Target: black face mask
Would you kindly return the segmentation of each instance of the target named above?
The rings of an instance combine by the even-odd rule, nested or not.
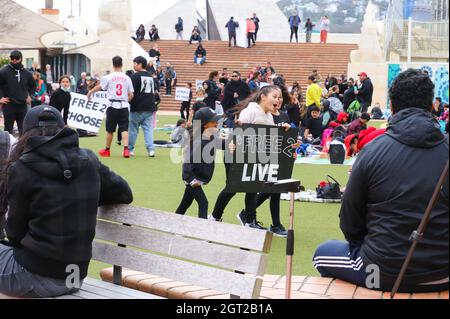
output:
[[[21,63],[14,63],[16,64],[11,63],[10,64],[14,69],[19,70],[23,69],[23,64]]]

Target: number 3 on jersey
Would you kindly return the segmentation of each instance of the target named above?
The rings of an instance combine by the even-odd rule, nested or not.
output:
[[[117,84],[116,87],[116,96],[120,97],[121,96],[123,95],[123,88],[122,84]]]

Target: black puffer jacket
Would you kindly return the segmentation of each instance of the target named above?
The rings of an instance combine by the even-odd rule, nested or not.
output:
[[[19,160],[13,163],[8,170],[8,192],[7,196],[9,208],[6,230],[8,240],[14,248],[14,255],[19,264],[31,272],[51,278],[63,279],[67,277],[66,266],[73,263],[79,266],[81,279],[86,276],[92,252],[92,242],[95,232],[97,209],[99,205],[122,203],[131,203],[133,194],[126,181],[101,164],[92,152],[78,147],[78,136],[75,131],[65,127],[60,133],[53,137],[34,136],[29,139],[24,153]]]
[[[440,132],[439,125],[432,117],[430,112],[417,108],[408,108],[394,115],[386,132],[367,145],[358,156],[352,171],[343,199],[340,215],[340,226],[347,240],[356,245],[362,241],[361,254],[365,265],[374,264],[380,266],[381,278],[381,289],[390,290],[401,268],[411,244],[409,238],[412,232],[418,228],[449,155],[448,139]],[[448,178],[433,211],[422,241],[419,242],[402,284],[404,291],[419,283],[430,282],[448,277],[449,271],[449,195],[448,190],[449,182]]]

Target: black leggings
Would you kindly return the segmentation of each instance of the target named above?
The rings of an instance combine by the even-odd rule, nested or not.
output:
[[[257,202],[256,206],[257,208],[263,204],[269,197],[270,199],[270,210],[272,219],[272,223],[274,227],[282,225],[281,224],[280,219],[280,194],[278,194],[258,193],[257,198]]]
[[[182,199],[180,204],[175,213],[178,214],[184,215],[189,207],[190,207],[194,199],[198,202],[198,212],[199,218],[207,219],[208,205],[208,201],[202,187],[196,187],[194,188],[189,185],[187,185]]]
[[[295,34],[296,41],[298,42],[298,26],[292,26],[291,29],[290,41],[292,42],[293,35]]]
[[[221,219],[223,215],[225,207],[227,206],[229,202],[237,193],[227,193],[224,188],[219,195],[216,201],[212,215],[215,219]],[[250,223],[256,219],[257,197],[257,193],[245,193],[245,215],[246,222]]]

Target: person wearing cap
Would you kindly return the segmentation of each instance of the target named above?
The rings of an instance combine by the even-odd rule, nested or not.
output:
[[[210,182],[214,173],[215,163],[215,152],[216,148],[224,149],[224,141],[217,136],[218,121],[223,117],[217,114],[207,106],[195,112],[193,119],[193,125],[189,130],[190,140],[186,145],[184,151],[184,158],[182,168],[182,177],[183,181],[186,186],[183,197],[175,213],[184,215],[195,199],[198,204],[198,217],[206,220],[208,211],[208,201],[202,187]],[[203,152],[206,148],[209,152]],[[200,158],[196,158],[199,154]]]
[[[372,103],[373,91],[374,90],[372,82],[365,72],[360,72],[362,73],[358,74],[360,81],[359,87],[358,88],[355,92],[356,97],[359,102],[361,106],[361,110],[362,114],[367,112],[369,107]]]
[[[359,153],[353,166],[343,197],[339,217],[341,230],[346,241],[331,240],[320,245],[313,256],[313,264],[322,276],[341,279],[359,286],[382,291],[391,291],[411,247],[411,234],[420,224],[449,158],[449,142],[431,113],[435,87],[429,76],[420,70],[408,69],[397,76],[389,90],[390,105],[393,115],[385,132],[366,144]],[[407,293],[418,292],[437,292],[449,289],[449,181],[447,173],[444,183],[437,193],[428,223],[420,237],[398,291]]]
[[[133,74],[131,78],[133,86],[135,92],[130,104],[129,145],[130,156],[135,156],[135,146],[139,131],[139,127],[142,127],[146,149],[148,156],[153,157],[155,156],[155,149],[153,135],[154,125],[154,119],[157,110],[155,102],[155,97],[156,91],[153,77],[146,70],[147,60],[142,56],[138,56],[133,60],[135,73]]]
[[[14,123],[17,123],[19,134],[22,134],[22,124],[27,112],[27,105],[30,105],[36,88],[36,84],[32,75],[29,71],[25,69],[22,63],[22,53],[19,51],[12,51],[10,54],[10,63],[0,69],[0,107],[2,108],[4,117],[4,130],[12,134],[13,132]]]
[[[69,274],[65,271],[69,265],[79,270],[80,284],[87,275],[92,252],[92,242],[94,238],[98,206],[131,203],[133,199],[132,192],[127,182],[101,163],[93,152],[79,147],[79,138],[75,130],[65,127],[60,111],[50,106],[42,105],[29,110],[24,120],[23,133],[16,145],[0,177],[0,207],[9,207],[5,229],[8,240],[0,243],[0,293],[15,297],[38,298],[54,297],[74,292],[80,287],[73,288],[67,287],[66,280]]]
[[[229,45],[227,46],[231,47],[231,40],[234,39],[234,46],[238,45],[237,44],[236,35],[236,28],[240,27],[239,26],[239,23],[235,21],[234,22],[234,17],[230,17],[230,20],[226,23],[225,28],[229,29],[228,30],[229,41]]]

